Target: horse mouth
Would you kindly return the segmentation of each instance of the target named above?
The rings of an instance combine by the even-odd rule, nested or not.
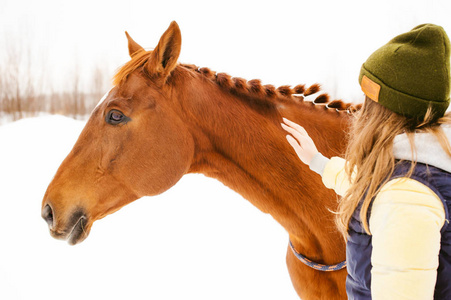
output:
[[[54,228],[50,228],[50,233],[52,237],[62,240],[66,240],[70,245],[74,245],[79,243],[86,239],[89,233],[90,226],[89,226],[87,217],[82,210],[77,210],[72,215],[66,225],[64,230],[58,230]]]
[[[70,245],[74,245],[81,242],[82,241],[86,238],[88,233],[87,228],[87,220],[85,216],[81,216],[75,224],[70,231],[69,235],[67,237],[67,241]]]

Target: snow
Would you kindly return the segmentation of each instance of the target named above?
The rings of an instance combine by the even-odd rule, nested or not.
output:
[[[269,216],[259,211],[240,196],[217,181],[200,175],[187,175],[174,187],[160,196],[142,198],[94,224],[90,236],[81,244],[73,246],[50,237],[45,221],[40,218],[41,201],[46,188],[60,163],[70,150],[84,125],[84,121],[77,121],[61,116],[47,116],[27,119],[0,126],[0,181],[1,185],[0,252],[0,299],[158,299],[298,299],[290,281],[285,262],[288,237],[284,229]]]

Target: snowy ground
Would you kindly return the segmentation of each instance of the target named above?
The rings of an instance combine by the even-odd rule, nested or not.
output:
[[[71,148],[83,126],[83,122],[59,116],[49,116],[24,120],[0,126],[0,213],[0,299],[68,299],[288,299],[298,299],[292,287],[285,264],[287,234],[271,217],[260,212],[244,199],[218,182],[200,175],[185,176],[177,185],[161,196],[140,199],[112,215],[95,223],[88,239],[78,246],[70,246],[64,242],[52,239],[48,233],[47,224],[40,218],[40,205],[45,190],[60,163]]]

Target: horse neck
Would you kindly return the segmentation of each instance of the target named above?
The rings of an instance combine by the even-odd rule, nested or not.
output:
[[[275,107],[257,108],[249,104],[256,99],[248,99],[242,95],[235,95],[210,82],[189,83],[184,93],[178,96],[185,112],[190,112],[184,117],[190,120],[191,131],[196,144],[195,157],[189,173],[201,173],[217,179],[240,194],[263,212],[271,214],[288,232],[295,247],[310,258],[333,262],[337,260],[337,253],[344,253],[342,239],[336,231],[332,215],[328,209],[336,209],[336,194],[324,187],[319,176],[310,171],[307,166],[301,163],[285,139],[286,133],[280,126],[282,116],[289,118],[305,127],[315,141],[319,150],[327,156],[341,154],[344,143],[344,127],[346,123],[338,114],[316,107],[310,103],[303,104],[288,102]]]

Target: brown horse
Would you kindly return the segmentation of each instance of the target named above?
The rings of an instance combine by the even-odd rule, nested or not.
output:
[[[323,187],[320,176],[316,175],[300,162],[285,138],[285,133],[280,124],[283,116],[295,121],[305,127],[314,139],[320,151],[327,156],[340,155],[346,143],[345,131],[349,122],[349,106],[337,101],[327,104],[327,95],[318,96],[314,102],[303,101],[303,97],[318,92],[318,84],[306,89],[301,85],[294,88],[263,85],[257,80],[247,81],[221,73],[217,74],[207,69],[177,63],[181,47],[181,34],[178,25],[173,21],[153,51],[146,51],[127,35],[131,60],[122,67],[115,76],[113,88],[94,110],[74,147],[59,168],[44,197],[42,205],[42,216],[48,222],[51,235],[56,238],[66,239],[71,244],[79,243],[87,237],[94,222],[140,197],[159,194],[169,189],[186,173],[201,173],[219,180],[248,200],[263,212],[271,214],[287,231],[296,251],[319,263],[334,264],[345,260],[345,246],[343,238],[337,233],[330,209],[336,209],[337,197],[334,192]],[[345,269],[333,272],[316,271],[300,262],[288,247],[287,266],[294,286],[301,299],[345,299]]]

